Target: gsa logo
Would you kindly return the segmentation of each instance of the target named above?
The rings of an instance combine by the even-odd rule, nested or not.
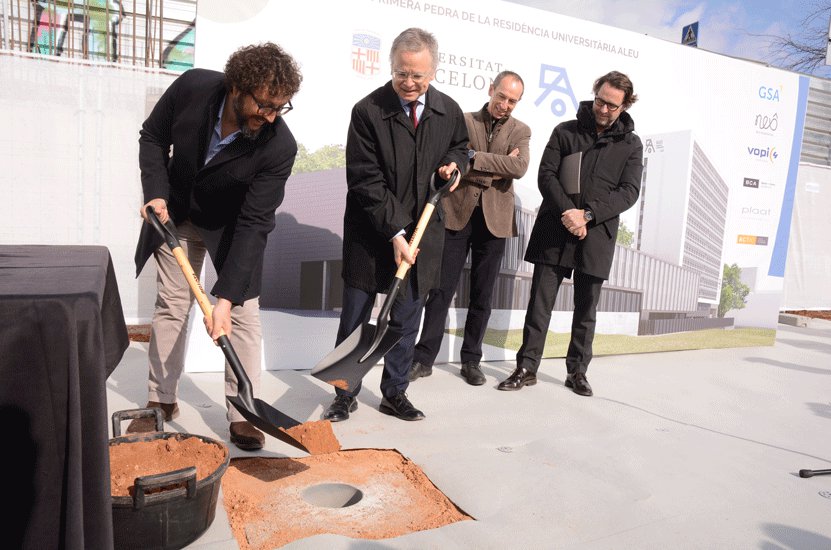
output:
[[[763,85],[758,88],[758,94],[761,99],[769,101],[778,102],[780,101],[780,89],[776,88],[768,87]]]
[[[774,147],[761,148],[757,147],[748,146],[747,151],[749,155],[756,158],[760,160],[768,159],[770,162],[774,162],[778,157],[778,153]]]
[[[576,112],[578,104],[572,88],[565,68],[542,64],[540,70],[539,88],[543,90],[542,94],[535,100],[534,104],[538,107],[552,93],[566,96],[566,98],[555,98],[550,105],[551,112],[556,116],[560,117],[564,116],[567,110],[567,105],[564,99],[569,99]]]

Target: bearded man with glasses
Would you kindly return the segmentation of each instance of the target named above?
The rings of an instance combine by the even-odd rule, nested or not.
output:
[[[228,58],[224,73],[201,69],[188,70],[173,82],[160,99],[140,130],[139,162],[144,198],[140,213],[146,220],[145,208],[151,206],[162,223],[172,221],[195,272],[199,274],[207,251],[219,279],[209,292],[217,298],[211,319],[205,319],[206,328],[214,341],[223,333],[228,335],[252,383],[255,395],[259,389],[262,350],[259,304],[263,259],[267,236],[275,226],[275,211],[284,198],[284,189],[297,153],[297,143],[282,117],[292,109],[291,98],[298,92],[302,78],[295,60],[274,43],[242,47]],[[157,268],[157,295],[148,356],[149,362],[148,406],[161,408],[167,421],[178,416],[177,385],[183,369],[188,317],[194,299],[174,256],[151,225],[144,223],[135,255],[137,275],[152,254]],[[261,449],[265,436],[240,415],[226,400],[231,442],[245,450]],[[153,418],[135,419],[126,430],[133,433],[155,430]],[[225,394],[237,395],[236,379],[226,363]]]
[[[620,214],[632,207],[639,195],[643,164],[643,147],[640,139],[634,132],[634,121],[627,111],[637,100],[631,80],[623,73],[612,71],[596,80],[593,87],[595,100],[580,102],[576,119],[559,124],[554,130],[543,154],[538,173],[538,185],[543,199],[526,251],[525,260],[535,265],[523,332],[523,342],[517,354],[516,370],[498,386],[499,390],[514,391],[537,383],[536,374],[543,353],[553,306],[563,279],[573,278],[574,308],[570,341],[566,357],[567,374],[565,385],[578,395],[591,396],[593,392],[585,374],[593,355],[592,349],[596,320],[596,310],[604,280],[608,279],[614,254]],[[564,184],[563,158],[581,152],[579,192]]]

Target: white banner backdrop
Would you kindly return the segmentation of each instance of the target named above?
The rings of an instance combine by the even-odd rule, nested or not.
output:
[[[392,39],[406,27],[417,26],[432,32],[439,40],[440,62],[433,85],[453,97],[465,111],[478,110],[486,102],[489,82],[501,70],[517,71],[525,81],[525,95],[513,114],[532,128],[531,162],[527,175],[516,183],[517,198],[523,208],[533,211],[541,202],[535,179],[540,156],[555,125],[574,117],[579,101],[590,99],[593,80],[613,69],[630,75],[640,99],[629,111],[646,146],[647,167],[644,184],[652,194],[621,217],[634,233],[643,232],[640,251],[689,268],[696,260],[689,247],[712,251],[713,293],[703,304],[717,306],[722,266],[736,264],[751,292],[744,308],[729,312],[739,326],[775,328],[778,317],[808,84],[807,77],[614,28],[496,0],[425,2],[386,0],[280,2],[272,0],[251,3],[246,13],[230,19],[222,15],[229,8],[216,0],[200,2],[197,19],[196,66],[221,70],[227,57],[240,46],[265,41],[277,42],[298,59],[305,79],[287,121],[299,143],[311,151],[328,144],[345,144],[350,111],[355,102],[390,78],[389,51]],[[334,343],[332,339],[304,349],[282,366],[270,364],[267,368],[308,368]],[[696,243],[696,230],[713,219],[722,240]],[[668,248],[660,241],[673,232],[667,224],[677,223],[674,240]],[[659,156],[670,151],[676,160],[668,164]],[[289,186],[287,194],[305,192]],[[712,193],[723,190],[724,195],[714,199]]]

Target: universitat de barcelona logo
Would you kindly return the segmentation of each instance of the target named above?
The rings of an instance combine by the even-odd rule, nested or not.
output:
[[[352,48],[351,61],[353,70],[358,73],[364,76],[373,76],[379,73],[381,69],[380,59],[381,39],[377,36],[364,32],[354,32],[352,40]]]

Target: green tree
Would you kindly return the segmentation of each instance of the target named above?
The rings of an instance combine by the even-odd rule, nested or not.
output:
[[[337,168],[345,167],[345,149],[343,145],[338,144],[326,145],[313,152],[309,152],[304,145],[299,144],[297,156],[292,170],[292,174],[312,172]]]
[[[729,310],[736,309],[741,309],[745,307],[747,295],[750,293],[750,288],[741,281],[741,270],[736,263],[729,265],[724,265],[720,302],[718,308],[718,317],[722,319]]]
[[[619,245],[626,247],[632,247],[634,240],[634,235],[633,231],[629,230],[622,220],[619,225],[616,241]]]

